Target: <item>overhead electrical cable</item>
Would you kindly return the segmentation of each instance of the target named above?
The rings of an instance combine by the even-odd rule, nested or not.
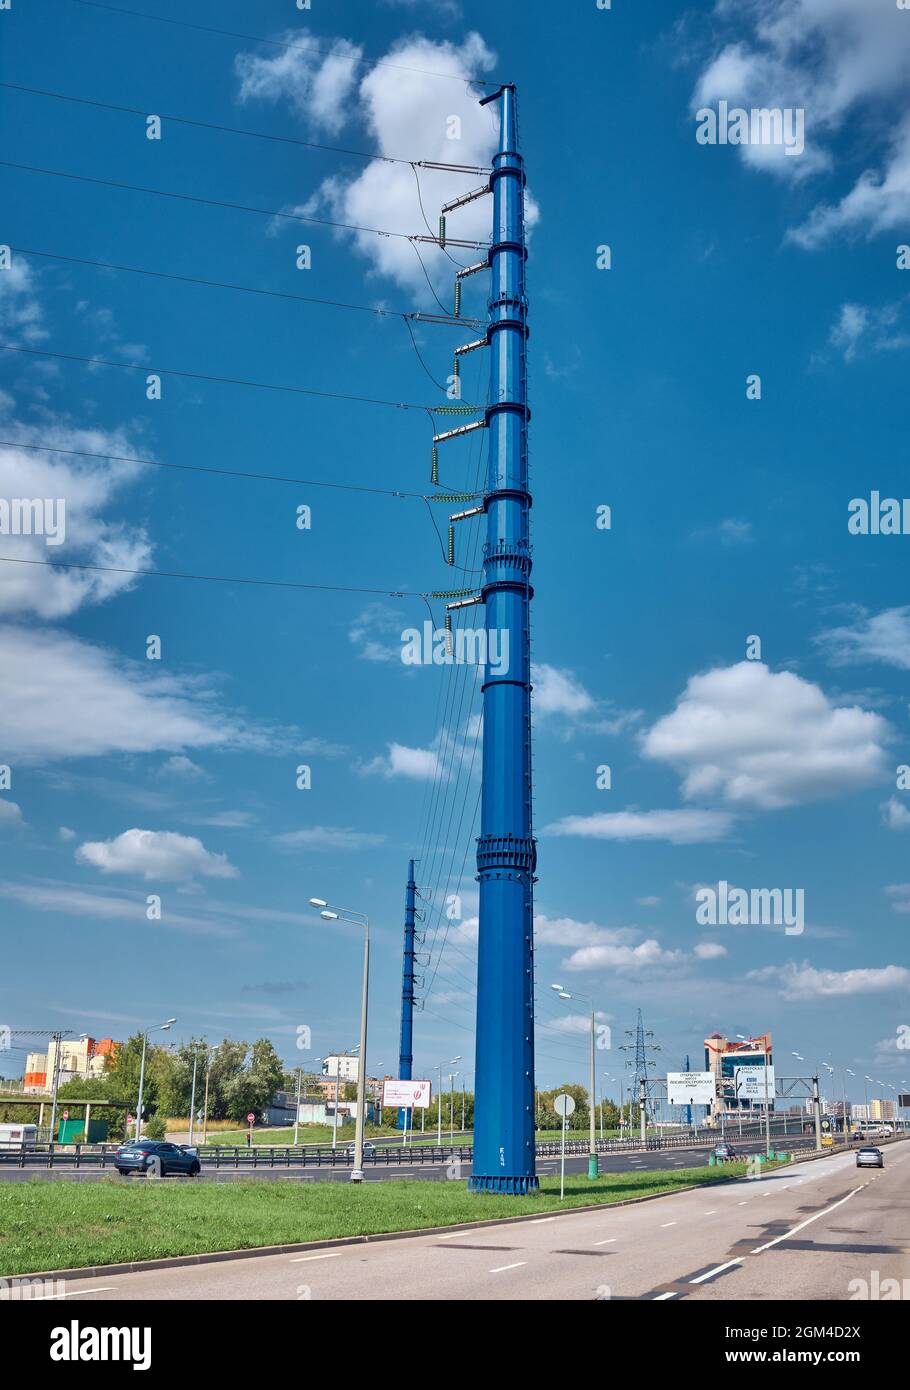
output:
[[[374,161],[423,167],[423,162],[384,154],[322,144],[290,136],[225,125],[162,112],[155,107],[154,112],[162,122],[169,122],[207,130],[287,144],[317,151],[344,155]],[[151,106],[145,109],[125,106],[97,99],[78,96],[1,80],[0,88],[51,99],[147,118],[154,111]],[[490,167],[449,164],[443,165],[433,164],[433,168],[442,171],[478,176],[491,173]]]
[[[72,0],[77,4],[87,7],[151,21],[251,42],[260,43],[288,51],[299,50],[310,54],[321,51],[318,39],[313,39],[305,43],[296,43],[268,38],[145,12],[105,3],[100,0]],[[501,82],[469,75],[445,73],[392,62],[388,60],[359,57],[358,65],[365,64],[375,67],[386,67],[466,84],[493,88],[501,86]],[[331,47],[325,50],[324,56],[335,56],[337,49]]]
[[[150,187],[84,175],[6,160],[0,160],[0,166],[112,188],[230,210],[241,211],[276,218],[408,241],[412,243],[437,239],[414,234],[339,222],[334,220],[280,210],[268,209]],[[486,249],[487,244],[470,241],[457,241],[452,239],[449,244],[477,249]]]

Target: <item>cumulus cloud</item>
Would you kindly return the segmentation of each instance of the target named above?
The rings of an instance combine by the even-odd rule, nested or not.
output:
[[[25,763],[123,753],[139,753],[197,748],[251,749],[266,752],[282,744],[282,734],[255,728],[221,710],[213,684],[203,679],[149,673],[148,663],[124,662],[105,650],[58,630],[30,629],[11,624],[0,624],[0,745]]]
[[[642,745],[645,756],[674,765],[683,773],[685,798],[719,797],[731,804],[772,809],[849,791],[874,782],[883,775],[889,726],[879,715],[855,706],[835,707],[819,687],[790,672],[773,673],[762,663],[745,661],[728,668],[718,668],[690,679],[676,707],[643,735]]]
[[[38,297],[36,277],[28,262],[15,253],[9,268],[0,272],[0,330],[14,340],[19,339],[26,344],[33,344],[47,338],[47,330],[44,324],[42,307]]]
[[[684,952],[664,949],[657,940],[650,938],[635,946],[613,945],[600,945],[583,947],[573,952],[563,964],[565,969],[574,971],[610,969],[625,973],[638,973],[650,969],[663,968],[675,965],[684,959]]]
[[[137,580],[130,574],[47,567],[47,561],[105,566],[123,569],[144,569],[151,565],[152,547],[144,530],[108,515],[142,466],[87,457],[70,457],[24,446],[40,443],[60,449],[127,456],[136,452],[124,432],[74,428],[48,420],[38,429],[9,418],[9,411],[0,409],[3,426],[13,431],[21,447],[0,445],[0,498],[40,499],[52,502],[63,543],[48,545],[45,535],[0,535],[3,555],[21,563],[3,563],[0,590],[0,615],[32,614],[46,620],[67,617],[86,604],[98,604],[132,587]]]
[[[21,809],[17,803],[0,796],[0,829],[14,827],[22,824]]]
[[[593,814],[589,816],[569,816],[543,827],[542,835],[567,836],[595,839],[626,841],[635,840],[666,840],[677,845],[719,840],[727,837],[733,826],[733,816],[723,811],[690,809],[641,811],[627,810],[622,812]]]
[[[797,1000],[826,999],[885,993],[899,990],[905,992],[910,984],[910,970],[902,966],[892,965],[876,968],[862,968],[840,971],[813,968],[806,961],[801,964],[790,962],[783,966],[771,966],[749,973],[746,978],[763,981],[776,980],[780,987],[780,994],[784,999]]]
[[[593,922],[576,920],[570,917],[553,918],[543,914],[537,914],[534,919],[534,937],[536,946],[582,946],[606,944],[628,944],[634,942],[640,934],[633,928],[605,928]]]
[[[364,123],[372,136],[379,156],[352,178],[336,175],[327,178],[305,201],[290,209],[299,215],[328,217],[354,226],[381,228],[400,235],[383,238],[366,232],[339,231],[339,236],[350,241],[372,269],[429,302],[432,298],[420,260],[408,237],[427,231],[421,201],[435,236],[435,216],[442,204],[478,186],[483,177],[425,168],[416,171],[407,163],[388,163],[388,159],[416,158],[415,136],[422,160],[487,168],[496,149],[495,116],[478,105],[477,92],[468,85],[471,77],[489,70],[495,59],[479,34],[470,31],[457,43],[432,41],[417,34],[395,43],[380,63],[368,71],[344,104],[351,119]],[[489,199],[480,199],[450,216],[449,236],[488,243],[490,231]],[[440,287],[450,285],[455,268],[441,249],[426,245],[419,249],[429,279]],[[530,196],[527,201],[527,223],[532,226],[538,213]],[[286,82],[282,93],[298,104]],[[441,81],[439,74],[461,80]],[[268,95],[275,96],[275,84],[271,82]]]
[[[728,952],[724,946],[715,942],[699,942],[694,949],[694,955],[701,960],[706,960],[719,959],[727,956]]]
[[[149,880],[172,881],[186,881],[199,876],[211,878],[235,878],[239,873],[229,862],[226,855],[209,852],[199,839],[172,832],[159,832],[133,828],[108,841],[83,843],[76,851],[76,861],[95,867],[105,874],[128,874]]]
[[[542,715],[557,713],[573,717],[593,711],[595,703],[594,699],[574,677],[571,673],[543,663],[535,663],[532,668],[533,702],[535,714]]]
[[[342,38],[332,39],[327,48],[324,41],[291,29],[273,44],[281,50],[272,56],[263,56],[259,53],[240,53],[235,60],[235,68],[240,80],[240,102],[259,100],[274,104],[285,99],[312,128],[334,135],[339,132],[350,115],[350,104],[363,49]]]
[[[828,345],[841,353],[844,361],[850,363],[858,357],[882,352],[899,350],[910,345],[910,336],[903,322],[904,304],[900,302],[875,307],[849,302],[842,305],[837,318],[828,334]],[[816,354],[814,361],[824,361],[824,354]]]
[[[439,757],[433,749],[412,748],[393,742],[388,744],[388,754],[374,759],[363,767],[364,773],[379,773],[387,777],[403,777],[415,780],[434,780],[439,770]]]
[[[910,671],[910,605],[885,610],[872,616],[862,609],[852,623],[837,627],[820,634],[814,639],[833,667],[860,664],[881,664]]]
[[[869,161],[879,167],[865,170],[852,191],[836,207],[818,207],[791,236],[805,246],[816,246],[839,229],[875,231],[902,225],[907,206],[908,122],[894,123],[893,113],[910,76],[910,31],[896,5],[870,0],[739,0],[736,5],[720,0],[715,9],[720,39],[698,78],[692,106],[712,105],[724,97],[731,105],[805,109],[807,147],[801,156],[787,158],[779,147],[754,145],[738,146],[742,158],[753,167],[797,179],[833,166],[832,141],[843,132],[882,132]]]
[[[343,851],[374,847],[384,842],[386,837],[381,834],[358,832],[348,827],[316,826],[282,834],[274,838],[274,843],[282,849],[308,849],[318,851],[338,850]]]
[[[883,823],[891,830],[910,830],[910,808],[893,796],[881,806]]]

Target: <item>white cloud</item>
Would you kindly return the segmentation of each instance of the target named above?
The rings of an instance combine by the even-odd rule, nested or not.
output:
[[[0,445],[0,498],[50,499],[59,519],[63,503],[63,543],[49,545],[44,535],[2,535],[2,553],[18,563],[1,564],[0,615],[33,614],[46,620],[69,616],[86,604],[98,604],[134,586],[137,578],[129,574],[49,567],[47,561],[128,569],[145,569],[151,566],[152,548],[144,531],[104,515],[140,470],[141,465],[65,455]],[[38,429],[9,418],[0,410],[4,428],[12,430],[22,445],[40,442],[55,448],[124,455],[136,452],[123,432],[73,428],[58,422],[47,421]]]
[[[718,668],[690,679],[675,709],[642,736],[645,756],[672,764],[685,773],[683,793],[688,798],[718,796],[730,803],[772,809],[849,791],[878,780],[885,767],[884,743],[890,731],[885,719],[860,707],[834,707],[819,687],[790,672],[773,673],[762,663],[745,661],[728,668]]]
[[[591,1034],[591,1019],[590,1014],[568,1014],[561,1017],[538,1021],[538,1027],[540,1031],[552,1034],[564,1034],[589,1038]],[[595,1024],[608,1024],[612,1016],[598,1009],[595,1013]]]
[[[66,827],[60,827],[58,832],[60,840],[67,844],[78,838],[76,832],[70,828]]]
[[[823,245],[839,233],[855,234],[865,233],[868,238],[880,233],[898,231],[902,236],[910,214],[910,120],[906,120],[895,131],[882,169],[865,169],[851,190],[838,203],[818,205],[801,226],[789,230],[787,238],[805,249],[814,249]]]
[[[590,712],[595,703],[592,697],[574,677],[571,673],[543,663],[536,663],[532,668],[533,700],[534,714],[541,715],[557,713],[573,717]]]
[[[747,978],[757,980],[776,979],[780,985],[780,995],[787,1000],[805,1000],[839,998],[907,990],[910,985],[910,970],[894,964],[878,968],[863,968],[841,971],[815,969],[806,962],[799,964],[790,962],[783,966],[769,966],[761,970],[750,972]]]
[[[610,840],[666,840],[676,844],[690,844],[726,838],[733,826],[733,816],[723,811],[688,809],[600,813],[587,816],[569,816],[544,827],[542,835],[566,836]]]
[[[203,679],[149,673],[146,663],[120,661],[110,653],[58,630],[32,630],[0,623],[0,745],[25,763],[129,752],[136,753],[214,747],[268,751],[276,745],[279,735],[253,729],[219,709],[212,685]]]
[[[854,303],[842,304],[838,317],[829,332],[828,344],[841,353],[845,362],[853,362],[859,355],[898,350],[910,346],[910,335],[903,323],[903,302],[897,302],[878,307],[872,307]],[[815,354],[814,362],[824,361],[823,354]]]
[[[583,947],[573,952],[563,964],[564,968],[573,971],[608,969],[635,974],[645,970],[665,968],[678,963],[685,958],[683,952],[664,949],[657,940],[650,938],[635,946],[605,945]]]
[[[889,885],[884,891],[892,900],[892,910],[902,914],[910,913],[910,883],[904,884]]]
[[[637,898],[636,901],[639,905],[646,906],[657,906],[662,900],[659,896],[653,895],[646,896]]]
[[[298,30],[289,30],[276,42],[288,45],[274,56],[267,57],[252,53],[240,53],[235,60],[235,68],[240,80],[240,102],[259,100],[275,103],[284,99],[313,127],[336,135],[350,117],[352,95],[363,50],[342,37],[331,40],[327,52],[325,40],[312,38]]]
[[[355,647],[360,658],[368,661],[386,663],[396,663],[406,670],[402,662],[402,633],[405,629],[400,613],[390,605],[378,602],[367,605],[352,624],[348,632],[348,638]]]
[[[694,955],[701,960],[709,960],[718,959],[728,956],[727,948],[720,944],[715,942],[699,942],[694,949]]]
[[[380,834],[358,832],[350,828],[320,826],[305,829],[280,835],[274,838],[274,843],[284,849],[338,850],[342,851],[373,847],[383,843],[386,837]]]
[[[393,742],[388,744],[388,756],[375,758],[362,769],[366,773],[380,773],[387,777],[403,777],[415,780],[433,780],[439,771],[439,759],[437,753],[431,749],[412,748]]]
[[[85,842],[76,852],[77,861],[98,868],[102,873],[140,875],[147,880],[184,881],[200,876],[212,878],[234,878],[239,873],[229,862],[226,855],[208,852],[200,840],[173,832],[159,832],[133,828],[107,842]]]
[[[69,916],[89,917],[96,924],[109,921],[128,921],[140,929],[147,926],[147,904],[145,895],[128,897],[87,890],[74,885],[13,883],[0,880],[0,897],[9,898],[32,910],[53,913],[57,922],[65,922]],[[197,935],[233,938],[239,934],[235,927],[225,925],[222,920],[179,913],[170,907],[163,913],[160,925],[167,929],[185,931]]]
[[[910,605],[886,610],[871,616],[863,609],[854,623],[831,629],[815,638],[832,666],[842,666],[860,664],[882,664],[910,671]]]
[[[0,272],[0,330],[14,340],[20,338],[24,343],[33,344],[47,337],[47,331],[43,321],[43,312],[36,291],[35,275],[27,261],[14,252],[11,267]]]
[[[460,44],[434,42],[417,35],[402,40],[363,78],[350,104],[352,116],[363,122],[374,137],[378,155],[400,159],[421,158],[429,162],[461,164],[481,168],[489,166],[496,147],[495,116],[478,104],[477,93],[467,85],[471,76],[489,70],[495,58],[477,32],[468,32]],[[353,225],[385,229],[402,235],[383,238],[366,232],[338,233],[351,242],[372,268],[428,302],[432,299],[414,244],[405,239],[417,233],[435,235],[438,210],[445,202],[478,186],[483,177],[423,168],[416,171],[409,165],[376,158],[352,179],[332,175],[294,212],[307,216],[326,216]],[[490,234],[490,200],[481,199],[450,215],[448,229],[450,237],[488,242]],[[442,249],[423,244],[419,250],[430,279],[441,288],[451,286],[455,268]],[[528,226],[533,226],[538,211],[529,196],[526,209]],[[460,122],[459,138],[449,138],[453,119]],[[444,81],[434,74],[448,74],[464,81]],[[421,200],[431,229],[427,234]]]
[[[740,156],[753,167],[798,179],[832,166],[833,138],[845,132],[885,132],[871,160],[885,163],[885,174],[864,173],[854,190],[836,209],[819,208],[793,236],[805,245],[815,245],[840,227],[877,229],[898,225],[906,200],[905,160],[906,134],[893,120],[910,73],[910,31],[895,4],[878,0],[740,0],[734,5],[722,0],[714,10],[724,36],[699,78],[692,106],[710,105],[725,97],[732,105],[805,109],[807,149],[799,157],[785,157],[780,147],[740,145]]]
[[[910,829],[910,809],[893,795],[881,808],[883,822],[890,830],[905,830]]]
[[[639,934],[634,928],[604,928],[593,922],[582,922],[569,917],[552,918],[538,913],[534,919],[534,934],[535,946],[557,946],[562,947],[607,944],[627,944],[635,941]]]
[[[208,775],[203,768],[198,765],[185,755],[175,755],[167,759],[157,772],[158,777],[174,777],[184,781],[192,782],[209,780]]]
[[[22,825],[22,819],[21,810],[17,803],[0,796],[0,828],[14,826]]]

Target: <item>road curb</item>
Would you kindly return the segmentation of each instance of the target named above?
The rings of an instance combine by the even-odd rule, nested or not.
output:
[[[586,1212],[610,1210],[645,1203],[696,1190],[706,1185],[694,1183],[668,1191],[607,1203],[602,1202],[526,1215],[520,1215],[400,1231],[372,1233],[312,1241],[218,1251],[69,1269],[59,1269],[0,1276],[7,1281],[15,1279],[83,1279],[119,1274],[155,1271],[314,1250],[320,1250],[445,1233],[455,1230],[467,1231],[522,1222],[534,1222]],[[712,1184],[745,1181],[741,1177],[715,1178]]]

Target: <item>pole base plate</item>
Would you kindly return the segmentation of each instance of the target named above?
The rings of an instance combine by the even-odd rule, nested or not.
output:
[[[511,1195],[526,1195],[530,1192],[538,1190],[540,1181],[536,1175],[526,1175],[506,1176],[497,1174],[488,1176],[474,1175],[468,1181],[468,1190],[474,1192],[493,1192]]]

